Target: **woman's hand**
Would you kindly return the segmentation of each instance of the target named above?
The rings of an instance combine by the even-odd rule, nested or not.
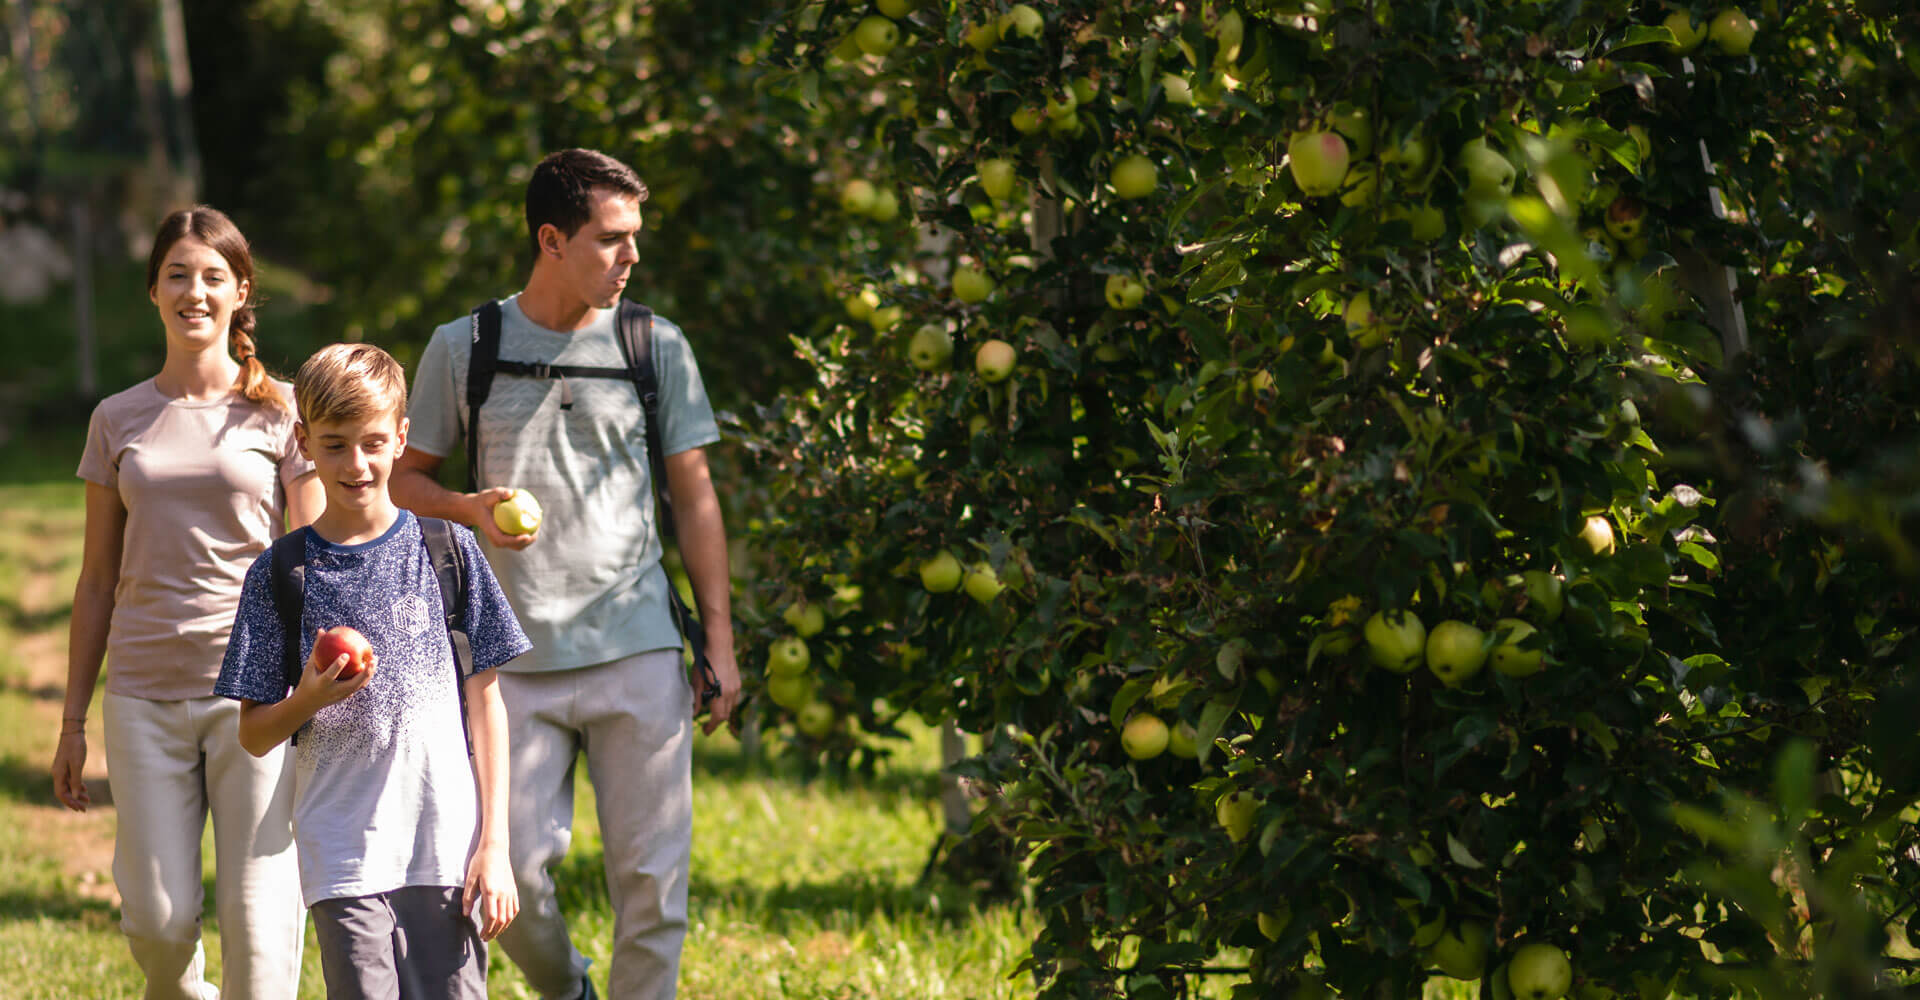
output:
[[[90,796],[84,782],[83,774],[88,751],[84,729],[78,729],[61,733],[52,768],[54,790],[57,798],[71,810],[84,813],[90,804]]]

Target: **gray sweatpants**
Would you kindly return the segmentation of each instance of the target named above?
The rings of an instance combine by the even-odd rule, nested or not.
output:
[[[551,1000],[577,998],[587,962],[572,942],[556,898],[552,869],[565,855],[571,841],[575,760],[584,751],[595,794],[605,853],[605,873],[615,917],[608,1000],[670,1000],[675,994],[680,954],[686,931],[692,812],[691,790],[692,694],[678,650],[660,650],[578,669],[532,673],[500,672],[499,686],[509,719],[510,775],[510,848],[522,910],[497,940],[537,992]]]
[[[409,886],[369,896],[325,899],[311,907],[329,1000],[486,1000],[486,949],[473,922],[462,910],[462,887]]]

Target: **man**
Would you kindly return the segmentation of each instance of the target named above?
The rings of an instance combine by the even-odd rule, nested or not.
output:
[[[641,405],[631,381],[619,378],[564,378],[497,373],[478,418],[477,493],[450,492],[434,480],[440,463],[469,433],[465,386],[473,341],[469,316],[437,328],[415,374],[409,447],[395,467],[391,492],[405,508],[469,525],[488,540],[487,556],[534,647],[504,669],[499,682],[510,726],[509,847],[523,909],[499,941],[536,991],[550,1000],[596,996],[558,907],[550,869],[564,857],[570,841],[574,760],[584,749],[597,800],[616,924],[608,993],[621,1000],[673,997],[685,927],[691,831],[691,729],[695,703],[668,603]],[[574,148],[549,155],[533,170],[525,202],[535,262],[524,290],[501,303],[500,359],[527,363],[625,369],[615,321],[622,288],[638,258],[635,241],[647,190],[630,167],[602,153]],[[679,328],[657,316],[652,323],[662,448],[678,536],[719,685],[705,729],[710,732],[734,712],[740,685],[730,625],[729,571],[723,522],[703,449],[720,437],[692,354]],[[532,492],[546,512],[533,534],[507,535],[494,523],[493,508],[518,488]]]

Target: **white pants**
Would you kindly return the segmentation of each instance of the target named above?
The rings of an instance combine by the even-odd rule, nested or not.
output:
[[[551,868],[565,856],[571,841],[575,758],[584,750],[603,837],[605,874],[616,918],[607,1000],[670,1000],[675,994],[680,954],[686,931],[692,807],[691,796],[692,695],[678,650],[653,651],[581,669],[528,673],[502,672],[498,682],[510,722],[510,849],[522,906],[498,942],[542,997],[565,1000],[577,997],[587,962],[573,944],[557,902]]]
[[[201,843],[209,812],[213,821],[216,866],[215,903],[223,938],[223,983],[227,1000],[293,1000],[297,990],[305,921],[291,827],[293,779],[284,747],[260,759],[248,754],[237,741],[239,703],[221,697],[160,701],[109,694],[103,695],[106,753],[117,820],[113,872],[122,900],[122,928],[146,980],[146,1000],[214,1000],[222,994],[205,980],[200,925],[203,903]]]

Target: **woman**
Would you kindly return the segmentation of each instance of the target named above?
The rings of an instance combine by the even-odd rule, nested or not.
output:
[[[277,535],[318,515],[324,492],[294,442],[290,386],[268,377],[254,347],[253,264],[247,240],[224,214],[202,205],[164,219],[148,261],[147,284],[165,330],[165,360],[159,374],[101,402],[94,411],[78,475],[87,482],[84,555],[73,604],[65,709],[53,773],[56,794],[70,809],[87,809],[85,720],[105,656],[108,688],[102,700],[107,758],[118,816],[113,877],[123,900],[122,928],[147,981],[147,1000],[212,1000],[222,994],[205,981],[199,925],[203,902],[200,843],[209,812],[215,829],[216,909],[223,934],[223,981],[227,1000],[290,1000],[296,992],[304,927],[291,829],[292,777],[284,753],[254,759],[237,739],[238,703],[212,695],[247,567]]]

